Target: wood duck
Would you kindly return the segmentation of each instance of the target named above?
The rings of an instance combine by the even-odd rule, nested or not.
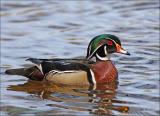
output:
[[[114,82],[118,79],[118,74],[117,70],[114,65],[110,59],[110,55],[113,53],[120,53],[128,55],[130,55],[130,53],[125,50],[121,47],[121,43],[118,37],[115,36],[110,34],[102,34],[93,38],[90,42],[88,46],[86,58],[84,59],[43,59],[29,58],[26,60],[30,61],[36,65],[28,68],[12,69],[10,69],[6,70],[6,74],[19,75],[21,75],[33,80],[41,81],[44,80],[59,84],[72,85],[88,85],[92,84],[109,83]],[[95,58],[95,60],[92,59]]]

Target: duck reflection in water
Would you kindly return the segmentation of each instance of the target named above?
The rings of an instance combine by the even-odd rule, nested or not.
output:
[[[50,100],[58,103],[56,104],[50,104],[52,103],[46,104],[46,106],[62,108],[66,109],[70,109],[76,111],[86,111],[91,113],[92,114],[112,114],[112,111],[124,112],[128,112],[129,111],[129,107],[127,106],[118,105],[118,106],[112,104],[114,104],[119,103],[117,104],[123,103],[123,104],[127,103],[125,101],[117,100],[115,96],[116,96],[116,90],[118,86],[118,83],[103,84],[99,85],[81,86],[58,85],[53,83],[47,82],[49,81],[43,81],[41,82],[29,80],[26,83],[22,84],[14,85],[10,85],[8,88],[8,90],[15,91],[20,91],[28,93],[39,97],[42,99]],[[75,104],[80,103],[88,104],[92,107],[89,107],[88,109],[85,107],[83,108],[84,105],[79,107],[77,106],[67,105],[67,106],[57,104],[60,102],[71,103]]]

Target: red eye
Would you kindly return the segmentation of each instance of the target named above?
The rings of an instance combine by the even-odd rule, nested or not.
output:
[[[113,46],[113,42],[110,40],[106,42],[108,43],[107,44],[111,46],[112,44]]]

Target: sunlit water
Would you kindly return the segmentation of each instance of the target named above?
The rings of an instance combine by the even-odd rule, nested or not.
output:
[[[122,0],[119,3],[117,0],[103,1],[66,1],[60,2],[52,0],[44,1],[17,1],[12,0],[8,1],[1,1],[1,82],[1,115],[35,114],[40,115],[56,115],[60,114],[77,115],[111,114],[118,115],[143,115],[147,116],[154,115],[158,115],[160,111],[159,102],[159,82],[160,84],[159,74],[159,0],[138,0],[130,1]],[[84,87],[60,86],[52,84],[29,81],[27,79],[20,76],[10,76],[3,73],[5,70],[10,68],[25,67],[31,64],[30,62],[26,62],[25,59],[29,57],[40,58],[78,58],[85,57],[88,44],[91,39],[95,36],[104,33],[109,33],[114,34],[121,38],[123,47],[131,53],[131,56],[127,56],[118,54],[115,54],[111,57],[119,72],[119,85],[101,85],[94,87]]]

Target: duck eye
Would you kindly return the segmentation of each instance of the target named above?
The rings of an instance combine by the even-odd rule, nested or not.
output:
[[[107,45],[108,45],[112,46],[113,44],[113,43],[110,39],[108,42],[107,40]]]

